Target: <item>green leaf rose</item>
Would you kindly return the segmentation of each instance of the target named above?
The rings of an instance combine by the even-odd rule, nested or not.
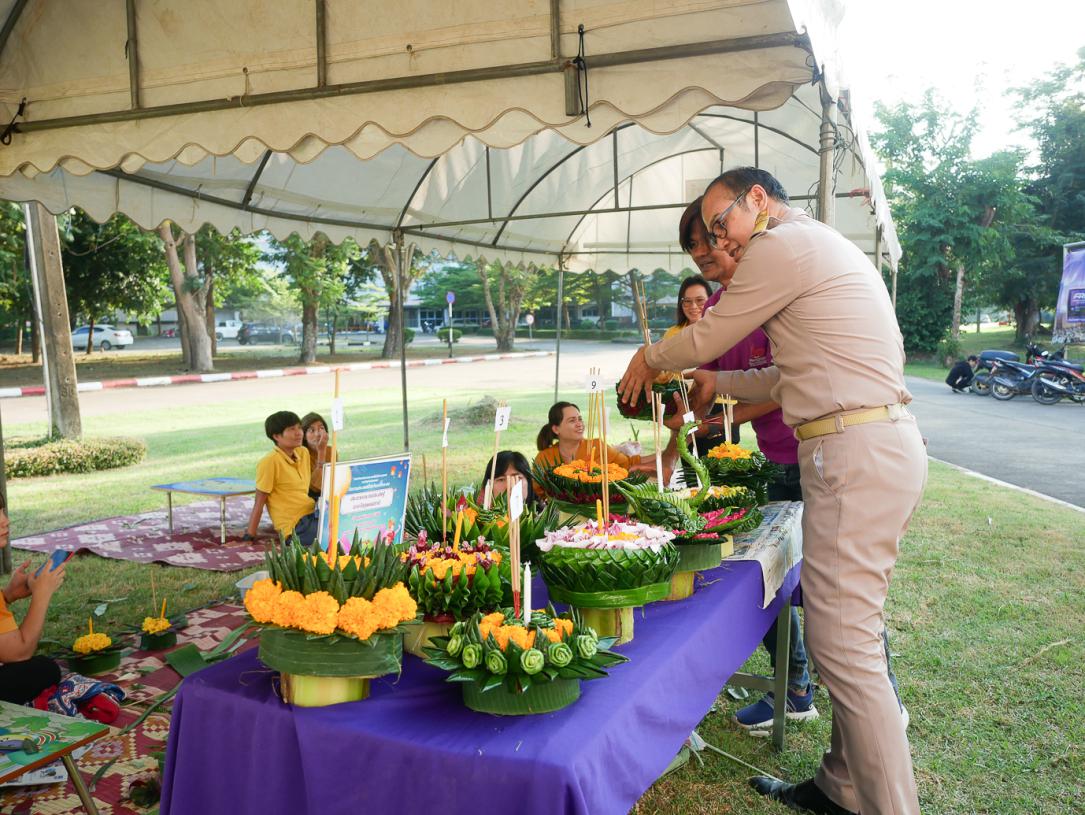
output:
[[[570,664],[573,659],[574,655],[569,645],[564,642],[560,642],[550,644],[547,655],[551,664],[558,668],[563,668]]]
[[[452,635],[447,643],[446,650],[448,655],[454,657],[458,655],[462,649],[464,644],[462,636],[458,635]]]
[[[539,650],[535,648],[530,648],[522,653],[520,659],[520,663],[523,670],[526,674],[531,675],[539,673],[544,666],[545,660],[543,653]]]
[[[465,627],[465,623],[463,621],[459,621],[454,623],[450,630],[450,636],[462,636],[464,632]]]
[[[492,649],[486,653],[485,660],[485,666],[490,673],[497,675],[504,675],[507,671],[508,667],[505,655],[500,650]]]
[[[580,635],[576,637],[576,644],[577,650],[580,656],[585,659],[590,659],[597,653],[597,640],[588,635]]]
[[[481,645],[476,643],[471,643],[463,646],[461,657],[462,662],[465,668],[470,669],[474,669],[481,663],[482,659],[483,649]]]

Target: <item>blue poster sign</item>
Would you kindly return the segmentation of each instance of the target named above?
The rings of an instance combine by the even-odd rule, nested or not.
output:
[[[411,466],[410,453],[394,456],[337,463],[334,491],[339,497],[339,520],[337,537],[343,551],[349,550],[357,530],[360,542],[374,541],[379,536],[398,544],[402,540]],[[322,549],[328,549],[330,511],[327,504],[331,493],[331,466],[325,463],[323,478],[324,489],[320,503],[320,527],[318,542]]]
[[[446,299],[449,305],[455,304],[456,297],[455,293],[449,290],[446,295]]]
[[[1053,330],[1053,342],[1070,343],[1079,343],[1085,341],[1085,243],[1064,245],[1064,268],[1056,308]]]

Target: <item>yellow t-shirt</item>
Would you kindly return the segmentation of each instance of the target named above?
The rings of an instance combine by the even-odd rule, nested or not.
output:
[[[18,629],[18,625],[12,613],[7,607],[6,602],[1,591],[0,591],[0,635],[9,633]]]
[[[275,529],[287,535],[293,530],[298,520],[314,510],[315,502],[308,494],[311,477],[310,453],[303,445],[295,449],[293,459],[278,446],[259,461],[256,470],[256,489],[268,494],[267,505],[269,514]]]

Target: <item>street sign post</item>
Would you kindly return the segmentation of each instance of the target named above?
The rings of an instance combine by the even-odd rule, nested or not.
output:
[[[454,292],[448,291],[446,295],[446,299],[448,306],[448,331],[447,335],[448,347],[448,354],[449,358],[453,358],[453,330],[452,307],[455,301],[456,297]]]

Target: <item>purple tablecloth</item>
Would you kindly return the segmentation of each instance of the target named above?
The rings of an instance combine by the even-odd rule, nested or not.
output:
[[[582,699],[560,712],[530,717],[499,717],[473,712],[462,706],[460,686],[442,681],[445,674],[408,655],[401,676],[374,680],[368,701],[304,710],[281,703],[275,693],[271,674],[251,651],[192,675],[183,682],[174,705],[162,791],[162,815],[307,815],[405,813],[553,815],[626,814],[665,768],[711,706],[724,683],[754,651],[798,581],[799,565],[791,570],[774,602],[762,610],[762,580],[757,563],[732,562],[708,573],[692,598],[677,603],[658,602],[636,612],[635,640],[619,649],[631,662],[613,667],[610,677],[582,683]]]

